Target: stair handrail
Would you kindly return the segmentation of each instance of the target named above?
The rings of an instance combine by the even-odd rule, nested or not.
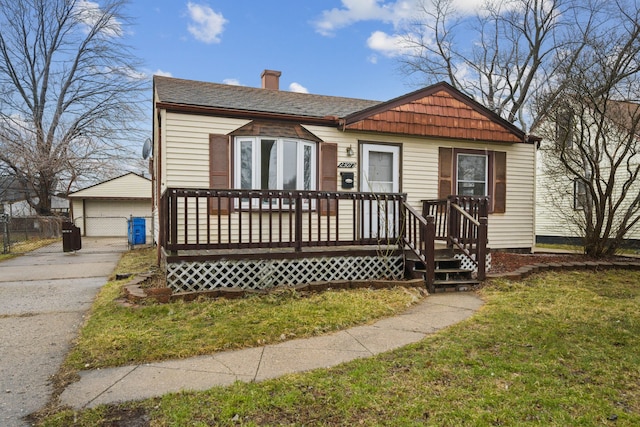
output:
[[[482,281],[486,276],[486,258],[488,238],[488,219],[486,215],[486,204],[479,209],[479,215],[483,215],[477,219],[461,206],[457,202],[457,197],[450,197],[449,230],[448,240],[450,245],[454,245],[466,255],[468,259],[476,265],[477,271],[477,278]],[[460,214],[463,218],[456,218],[454,212]],[[467,229],[467,224],[471,225],[472,229]]]
[[[465,210],[457,204],[452,202],[451,207],[455,209],[468,219],[471,222],[478,227],[481,223],[477,220]]]
[[[425,266],[425,281],[429,290],[433,292],[435,279],[435,249],[436,231],[435,218],[431,216],[424,217],[405,200],[403,203],[403,213],[405,225],[404,229],[403,238],[404,244],[422,261]]]
[[[478,202],[473,211],[479,215],[477,219],[462,206],[458,202],[460,197],[452,196],[447,201],[448,208],[446,214],[446,221],[448,226],[447,241],[451,248],[455,246],[463,252],[470,261],[474,263],[477,269],[477,280],[484,280],[486,276],[486,265],[488,221],[487,214],[487,199],[471,199]],[[426,271],[425,280],[428,287],[432,289],[435,279],[435,250],[436,230],[436,219],[432,214],[425,217],[404,200],[403,205],[405,228],[403,239],[406,246],[424,263]],[[433,203],[433,201],[423,201],[423,212],[425,203]],[[462,199],[463,203],[470,199]],[[440,204],[442,201],[434,201]],[[469,225],[472,229],[467,228]]]

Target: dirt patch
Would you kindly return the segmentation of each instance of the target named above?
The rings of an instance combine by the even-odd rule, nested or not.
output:
[[[117,406],[113,406],[108,408],[106,412],[103,416],[102,425],[106,427],[146,427],[150,426],[150,418],[143,408],[128,408]]]
[[[145,279],[140,283],[140,287],[144,289],[155,289],[166,288],[166,279],[163,273],[159,272],[154,272],[153,274],[147,275]]]

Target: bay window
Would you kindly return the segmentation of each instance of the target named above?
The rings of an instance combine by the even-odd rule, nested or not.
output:
[[[235,187],[243,189],[282,190],[316,190],[316,143],[307,141],[285,138],[247,137],[235,137]]]

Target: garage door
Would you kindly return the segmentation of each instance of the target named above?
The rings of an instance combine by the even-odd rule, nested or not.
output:
[[[149,218],[151,213],[150,201],[113,201],[91,200],[85,200],[84,223],[86,226],[86,236],[98,237],[99,236],[118,236],[127,237],[127,221],[131,216],[136,217],[142,217],[146,218],[145,225],[146,234],[150,235],[151,231]]]

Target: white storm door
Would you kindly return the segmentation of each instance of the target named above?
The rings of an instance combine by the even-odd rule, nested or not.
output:
[[[378,195],[371,203],[367,201],[363,202],[363,228],[364,237],[386,238],[398,236],[399,231],[399,211],[397,206],[394,207],[394,203],[383,199],[383,193],[398,193],[400,187],[399,183],[400,177],[400,146],[369,144],[362,144],[361,174],[360,188],[362,192],[370,192]]]

